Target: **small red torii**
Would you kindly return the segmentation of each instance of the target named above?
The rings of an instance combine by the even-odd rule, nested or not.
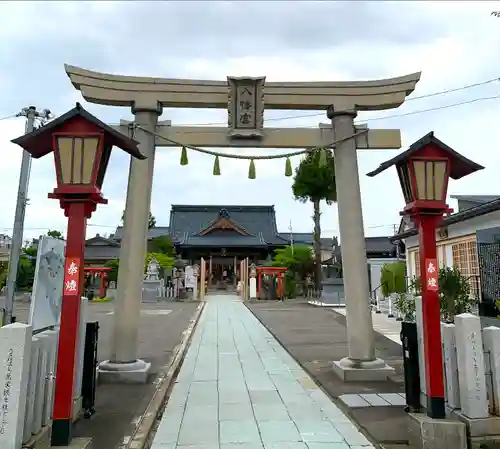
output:
[[[105,294],[106,282],[108,278],[108,272],[112,270],[112,268],[110,267],[84,267],[84,271],[86,274],[89,273],[94,275],[98,275],[100,277],[99,296],[101,298],[103,298]]]
[[[263,267],[256,267],[257,277],[257,295],[260,300],[261,296],[261,284],[263,275],[271,275],[276,277],[278,281],[277,292],[279,297],[282,298],[284,293],[284,275],[288,268],[284,267],[265,266]]]

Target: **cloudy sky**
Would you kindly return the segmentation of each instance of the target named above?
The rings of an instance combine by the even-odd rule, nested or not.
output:
[[[146,2],[0,2],[0,118],[11,116],[30,104],[62,115],[78,101],[108,124],[132,118],[130,110],[84,103],[65,75],[63,63],[103,72],[132,75],[223,80],[228,76],[266,76],[269,81],[331,81],[387,78],[419,71],[424,73],[412,98],[500,77],[500,21],[489,14],[500,6],[497,2],[270,2]],[[483,171],[451,184],[449,194],[500,194],[500,99],[483,100],[500,94],[500,81],[455,92],[409,101],[397,110],[359,114],[358,119],[373,128],[401,128],[405,147],[431,130],[444,142],[487,168]],[[212,158],[190,152],[188,167],[179,167],[180,150],[159,148],[156,154],[152,209],[159,225],[168,225],[170,204],[275,204],[279,229],[286,231],[291,220],[294,231],[311,231],[311,205],[294,202],[291,192],[292,179],[283,177],[284,161],[257,162],[257,180],[247,180],[248,162],[221,160],[222,177],[212,177]],[[367,150],[358,152],[366,235],[390,235],[398,222],[403,200],[395,174],[389,171],[371,180],[364,175],[396,152]],[[47,198],[55,183],[52,157],[33,161],[24,237],[31,238],[52,229],[65,230],[66,222],[56,201]],[[21,150],[8,142],[25,131],[23,118],[0,120],[2,211],[0,215],[0,232],[11,233],[18,184]],[[117,151],[113,154],[103,189],[110,205],[100,207],[91,220],[88,236],[113,232],[124,207],[129,159]],[[225,110],[181,110],[165,109],[161,119],[180,124],[201,124],[227,121]],[[319,110],[317,116],[271,122],[270,126],[291,127],[296,126],[315,127],[326,120],[325,113]],[[338,235],[337,208],[323,206],[322,225],[325,236]],[[305,114],[299,111],[267,111],[266,119]],[[255,149],[252,154],[278,151]],[[446,106],[471,101],[463,106]]]

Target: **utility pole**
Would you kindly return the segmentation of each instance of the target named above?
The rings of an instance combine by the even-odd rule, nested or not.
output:
[[[21,166],[13,230],[11,248],[9,258],[9,270],[6,288],[6,300],[2,325],[6,325],[12,323],[16,286],[16,282],[22,244],[26,206],[28,200],[27,196],[31,166],[31,155],[23,150]],[[51,114],[50,110],[45,109],[40,113],[35,106],[30,106],[22,109],[15,117],[26,117],[26,122],[25,133],[27,134],[33,131],[35,127],[35,119],[38,118],[45,120],[49,119]]]
[[[400,250],[401,249],[400,246],[401,242],[399,241],[397,241],[396,244],[396,257],[399,262],[400,259],[400,255],[401,257]],[[393,234],[396,235],[397,233],[397,224],[393,224]]]
[[[294,255],[294,244],[292,228],[292,223],[291,218],[289,223],[290,239],[290,243],[291,248],[292,256]]]

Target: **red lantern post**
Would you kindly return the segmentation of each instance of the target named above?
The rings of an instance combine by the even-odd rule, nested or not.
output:
[[[87,221],[96,209],[97,204],[106,204],[107,200],[102,197],[101,189],[113,145],[119,147],[135,158],[146,159],[137,148],[137,142],[125,136],[102,122],[87,112],[77,103],[75,108],[44,126],[12,141],[20,146],[35,158],[40,158],[53,151],[58,185],[48,197],[58,199],[68,221],[65,257],[66,259],[60,325],[59,342],[55,385],[52,432],[52,446],[68,446],[72,439],[73,395],[76,361],[76,349],[80,310],[80,298],[83,292],[84,260],[84,247]]]
[[[436,232],[445,214],[452,212],[446,203],[448,183],[449,178],[459,179],[484,168],[458,153],[435,137],[433,131],[410,146],[410,148],[396,157],[381,164],[379,168],[367,174],[370,178],[392,166],[396,166],[406,205],[401,214],[410,216],[419,231],[419,254],[421,271],[420,275],[421,285],[425,360],[425,370],[427,394],[427,415],[432,418],[445,418],[445,412],[442,347],[441,343],[440,302],[438,291],[438,270],[436,244]]]

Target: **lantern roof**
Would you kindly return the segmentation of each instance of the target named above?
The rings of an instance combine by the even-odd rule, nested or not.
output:
[[[97,128],[105,133],[105,138],[108,145],[119,147],[127,153],[138,159],[147,159],[137,148],[138,142],[130,138],[106,124],[88,112],[77,102],[74,108],[43,126],[29,133],[12,140],[10,142],[17,144],[29,153],[34,158],[40,158],[53,151],[53,144],[52,137],[53,133],[63,131],[66,124],[78,117],[82,118]]]
[[[441,150],[449,155],[451,164],[450,165],[450,177],[456,180],[475,172],[484,169],[484,167],[476,163],[457,152],[434,136],[434,132],[432,131],[414,143],[405,151],[393,158],[380,164],[378,168],[368,173],[366,176],[373,177],[384,171],[394,165],[397,165],[412,157],[427,146],[431,145]]]

